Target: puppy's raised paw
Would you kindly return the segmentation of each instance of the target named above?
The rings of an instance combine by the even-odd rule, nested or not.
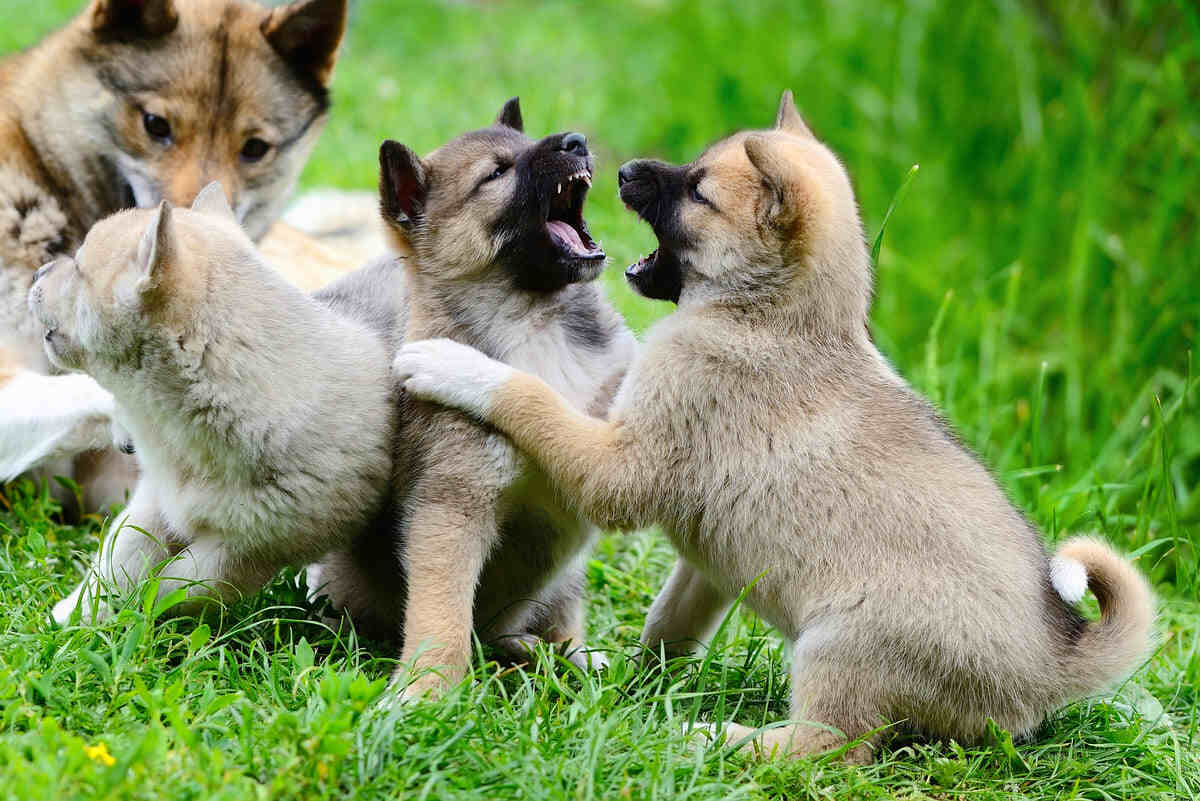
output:
[[[492,359],[475,349],[449,339],[435,339],[408,344],[401,348],[393,363],[394,374],[407,392],[415,397],[453,407],[482,418],[487,416],[495,394],[516,371],[511,367]]]

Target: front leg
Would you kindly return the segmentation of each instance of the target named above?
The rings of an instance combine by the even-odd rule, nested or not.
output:
[[[677,560],[670,576],[651,606],[641,638],[643,645],[657,653],[661,651],[668,656],[688,654],[711,635],[712,631],[731,605],[732,599],[685,559],[681,557]]]
[[[652,499],[657,490],[657,462],[625,423],[614,423],[584,415],[541,379],[491,359],[474,349],[451,340],[438,339],[404,345],[394,363],[394,371],[410,395],[463,410],[503,431],[520,450],[536,460],[570,503],[603,528],[631,529],[656,520]]]
[[[408,596],[404,618],[404,648],[394,681],[397,685],[411,678],[404,692],[406,696],[437,695],[463,678],[470,666],[475,592],[487,555],[499,537],[493,503],[471,503],[466,493],[447,492],[457,484],[462,487],[463,476],[449,477],[446,482],[427,475],[408,505],[411,510],[407,532],[407,556]]]
[[[65,625],[76,608],[80,609],[81,620],[85,623],[106,619],[110,613],[110,607],[103,597],[107,594],[123,596],[148,576],[153,568],[168,558],[169,553],[162,538],[163,528],[157,506],[148,490],[139,486],[124,513],[115,519],[108,535],[102,542],[84,578],[73,592],[54,606],[52,616],[61,625]]]
[[[227,604],[235,602],[258,591],[284,565],[268,560],[258,559],[231,550],[225,540],[218,535],[208,534],[193,540],[175,552],[159,573],[158,599],[161,599],[178,590],[184,590],[184,600],[172,607],[169,614],[197,614],[212,602]]]

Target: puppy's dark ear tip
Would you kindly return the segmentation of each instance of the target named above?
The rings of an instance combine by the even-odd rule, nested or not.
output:
[[[394,140],[388,139],[381,143],[379,152],[379,156],[381,164],[388,162],[396,158],[403,149],[403,145]]]
[[[520,107],[519,96],[512,96],[504,105],[497,116],[495,124],[508,127],[518,131],[523,132],[524,128],[522,112]]]

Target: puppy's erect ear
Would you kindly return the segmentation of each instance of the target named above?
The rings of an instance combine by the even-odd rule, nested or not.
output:
[[[423,214],[428,188],[426,172],[418,156],[409,148],[393,140],[387,140],[380,146],[380,175],[379,184],[381,211],[386,221],[409,233],[413,229]]]
[[[800,184],[798,169],[781,150],[779,143],[771,141],[771,135],[756,134],[747,137],[745,141],[745,151],[751,163],[761,175],[763,184],[769,196],[768,200],[763,206],[762,213],[766,222],[777,229],[789,228],[799,214]]]
[[[328,85],[336,61],[338,48],[345,30],[347,17],[347,0],[299,0],[290,4],[273,9],[262,23],[261,31],[276,52],[294,69],[304,75],[310,75],[323,85]]]
[[[522,112],[520,108],[519,97],[511,97],[504,105],[500,111],[494,124],[508,127],[520,132],[524,132]]]
[[[218,181],[213,181],[203,188],[191,204],[191,210],[209,215],[228,219],[236,222],[236,218],[228,202],[224,189]]]
[[[816,138],[801,117],[796,108],[791,90],[785,90],[782,95],[776,116],[775,129],[801,136]]]
[[[173,31],[178,24],[178,14],[173,0],[95,0],[90,11],[93,31],[98,35],[122,39],[163,36]]]
[[[137,275],[136,288],[140,294],[157,286],[169,260],[173,257],[174,239],[171,205],[164,199],[154,212],[150,223],[145,230],[139,243],[136,258]]]

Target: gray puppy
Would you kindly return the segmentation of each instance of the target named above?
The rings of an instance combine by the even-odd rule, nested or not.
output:
[[[605,252],[591,239],[581,213],[593,170],[584,135],[560,132],[535,141],[525,135],[516,98],[507,103],[492,126],[460,136],[423,159],[395,141],[381,147],[381,203],[386,229],[406,274],[409,308],[406,338],[451,337],[543,378],[577,408],[602,417],[632,358],[636,342],[594,282],[604,264]],[[415,402],[403,412],[394,491],[395,531],[367,533],[347,549],[332,553],[310,572],[310,583],[369,630],[404,640],[400,680],[412,669],[416,675],[407,693],[437,692],[462,676],[470,663],[472,631],[521,658],[538,639],[562,644],[584,663],[583,566],[597,530],[558,495],[540,469],[512,448],[506,439],[457,412]],[[345,303],[362,294],[368,283],[354,276],[344,285]]]

